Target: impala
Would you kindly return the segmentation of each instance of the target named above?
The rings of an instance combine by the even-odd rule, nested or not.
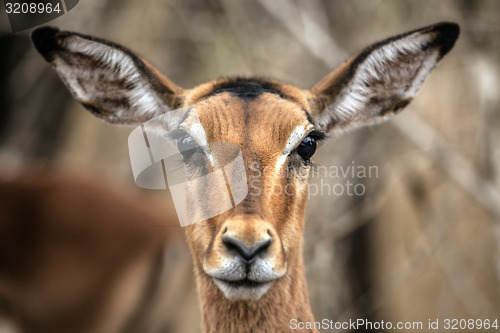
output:
[[[168,259],[168,247],[176,244],[177,233],[174,225],[165,220],[165,216],[140,196],[121,192],[99,179],[66,174],[31,173],[0,180],[0,332],[59,333],[82,333],[139,332],[138,328],[148,327],[163,306],[155,300],[154,294],[161,293],[166,298],[173,295],[163,287],[174,276],[166,275],[161,263]],[[5,331],[5,324],[14,327]],[[145,308],[152,313],[144,314]]]
[[[53,67],[76,99],[93,114],[109,123],[139,125],[161,115],[166,129],[178,128],[176,139],[185,164],[214,170],[219,161],[229,157],[214,147],[214,143],[230,143],[240,150],[243,157],[246,177],[254,182],[257,174],[259,191],[251,192],[231,209],[188,226],[185,231],[192,254],[205,332],[288,332],[292,322],[314,323],[309,302],[302,255],[302,239],[307,188],[307,173],[318,144],[330,133],[336,134],[359,126],[377,124],[400,112],[414,97],[425,79],[438,62],[453,46],[459,34],[459,26],[453,23],[439,23],[387,39],[370,46],[327,75],[310,89],[301,89],[275,80],[252,78],[233,78],[216,80],[190,89],[183,89],[161,74],[147,62],[122,46],[93,37],[46,27],[34,31],[32,37],[35,47]],[[276,183],[287,188],[287,192],[277,196],[271,190]],[[170,116],[170,112],[180,108],[187,111],[181,116]],[[187,203],[193,207],[204,199],[199,197]],[[315,331],[314,326],[304,325],[304,331]],[[189,106],[196,106],[196,116],[189,112]]]

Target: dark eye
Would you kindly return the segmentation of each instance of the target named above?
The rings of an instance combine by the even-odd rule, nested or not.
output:
[[[198,147],[198,146],[192,137],[187,134],[183,134],[177,141],[177,146],[179,151],[183,156],[186,159],[192,156]]]
[[[305,138],[304,139],[297,148],[297,153],[305,160],[309,160],[314,154],[316,150],[317,145],[316,140],[312,137],[309,136]]]

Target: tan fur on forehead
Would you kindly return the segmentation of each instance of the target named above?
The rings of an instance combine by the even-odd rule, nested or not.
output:
[[[305,128],[311,125],[307,118],[306,112],[297,104],[271,93],[265,93],[250,101],[243,100],[232,96],[228,93],[224,92],[211,97],[197,104],[198,116],[205,130],[208,142],[229,142],[237,144],[244,149],[251,146],[253,151],[262,153],[281,154],[287,143],[287,140],[296,127],[300,126]]]

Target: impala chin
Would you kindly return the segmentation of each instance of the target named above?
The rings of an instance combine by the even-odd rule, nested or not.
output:
[[[237,257],[223,260],[222,265],[216,268],[209,268],[205,260],[204,265],[204,270],[213,280],[217,286],[228,299],[235,301],[245,300],[250,301],[255,301],[260,299],[271,288],[275,281],[283,276],[286,272],[286,263],[282,271],[277,271],[273,264],[273,260],[257,258],[256,260],[250,262],[246,262]]]
[[[263,282],[258,282],[246,279],[237,281],[228,281],[214,278],[214,282],[223,293],[225,297],[233,301],[256,301],[260,299],[271,287],[275,281]]]

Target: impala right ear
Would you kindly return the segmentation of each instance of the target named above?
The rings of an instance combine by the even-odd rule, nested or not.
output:
[[[318,128],[327,131],[340,131],[351,128],[378,123],[401,111],[414,97],[425,79],[439,61],[453,46],[459,35],[459,28],[457,24],[445,22],[413,31],[384,40],[369,47],[337,69],[329,74],[311,89],[311,111]]]
[[[61,31],[55,28],[43,27],[32,32],[32,40],[37,50],[54,68],[72,94],[81,104],[95,115],[110,123],[127,124],[136,124],[141,123],[180,106],[183,90],[161,74],[154,68],[129,50],[119,45],[100,39],[71,32]]]

